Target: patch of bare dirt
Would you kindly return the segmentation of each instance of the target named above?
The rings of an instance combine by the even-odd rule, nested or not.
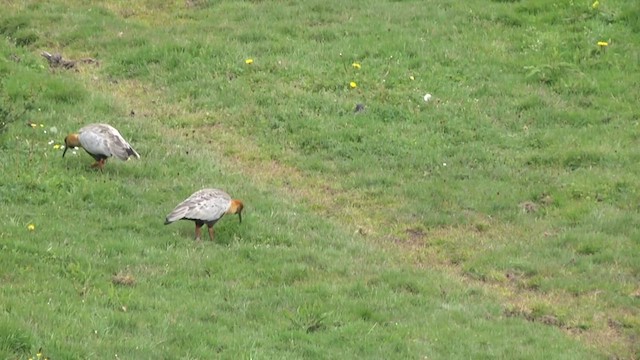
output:
[[[112,282],[114,285],[127,286],[133,286],[135,283],[135,279],[131,274],[122,272],[113,275],[112,278]]]
[[[76,69],[78,64],[90,64],[98,66],[99,62],[95,59],[91,58],[86,58],[75,60],[64,59],[60,53],[52,54],[45,51],[40,54],[48,61],[50,68]]]
[[[525,201],[518,204],[519,208],[525,213],[534,213],[538,212],[541,208],[549,206],[553,204],[554,200],[552,196],[546,193],[542,193],[533,201]]]

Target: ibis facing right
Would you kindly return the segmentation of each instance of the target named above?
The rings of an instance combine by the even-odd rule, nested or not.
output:
[[[219,189],[203,189],[194,193],[182,202],[177,205],[171,213],[166,216],[165,225],[172,223],[179,220],[189,220],[195,222],[195,240],[200,242],[201,229],[204,224],[207,224],[210,240],[213,241],[214,237],[213,225],[226,214],[238,214],[240,224],[242,220],[241,214],[244,206],[240,200],[232,199],[230,195]]]

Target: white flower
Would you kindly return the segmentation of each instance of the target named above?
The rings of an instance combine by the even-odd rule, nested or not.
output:
[[[50,140],[48,143],[48,145],[52,145],[54,142],[54,140]]]
[[[431,100],[432,96],[432,95],[428,93],[426,94],[425,94],[423,98],[425,102],[427,102]]]

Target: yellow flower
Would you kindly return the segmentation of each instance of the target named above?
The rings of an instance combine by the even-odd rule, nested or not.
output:
[[[253,64],[253,59],[249,58],[245,60],[245,63],[249,65]]]
[[[414,76],[412,75],[408,77],[411,79],[409,80],[415,80]]]
[[[42,357],[42,355],[41,348],[36,355],[38,359]]]
[[[356,82],[352,82],[354,81],[350,82],[350,88],[355,89],[357,86]]]
[[[28,228],[29,231],[34,231],[35,229],[35,225],[33,224],[29,224],[27,228]]]
[[[352,67],[356,69],[360,69],[361,68],[361,64],[356,62],[354,62],[353,64],[352,62]]]
[[[609,45],[608,42],[602,41],[600,41],[596,44],[601,47],[605,47]]]
[[[33,128],[37,127],[37,124],[33,123],[30,123],[30,126]]]
[[[55,149],[56,149],[56,150],[61,148],[62,147],[58,144],[56,144],[52,147]]]
[[[594,3],[593,1],[592,7],[593,9],[597,9],[599,6],[599,1],[597,0]]]
[[[40,124],[40,127],[44,127],[44,124]]]

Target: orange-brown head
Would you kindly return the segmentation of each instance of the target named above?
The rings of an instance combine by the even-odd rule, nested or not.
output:
[[[240,200],[235,199],[231,201],[231,205],[227,211],[227,213],[232,214],[238,214],[239,218],[239,221],[241,224],[242,218],[241,214],[244,206],[243,205],[243,204]]]
[[[65,155],[67,150],[71,147],[77,147],[81,146],[80,142],[79,141],[79,135],[76,133],[71,133],[64,139],[65,143],[65,148],[63,152],[63,158]]]

